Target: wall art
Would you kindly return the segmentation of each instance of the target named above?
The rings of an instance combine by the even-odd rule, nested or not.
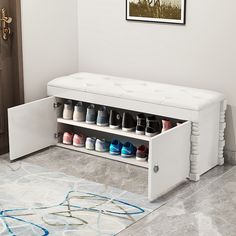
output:
[[[126,0],[126,19],[129,20],[140,21],[164,23],[185,24],[186,2],[186,0]]]

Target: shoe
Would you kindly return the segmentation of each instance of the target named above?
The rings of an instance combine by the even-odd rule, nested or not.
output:
[[[74,121],[81,122],[85,121],[85,109],[82,102],[78,102],[74,107],[73,118]]]
[[[87,137],[85,144],[86,149],[89,150],[95,150],[95,148],[96,138],[92,137]]]
[[[119,155],[121,154],[122,144],[119,140],[113,140],[110,145],[110,146],[109,150],[111,155]]]
[[[96,113],[95,106],[96,105],[92,104],[88,106],[86,116],[86,123],[91,124],[95,124],[96,122]]]
[[[172,128],[173,127],[173,123],[172,125],[171,121],[167,120],[162,120],[162,125],[163,129],[162,127],[162,132],[164,132]]]
[[[112,129],[118,129],[122,126],[121,125],[122,120],[120,114],[114,110],[111,110],[110,112],[109,123],[109,127]]]
[[[80,147],[84,147],[85,145],[85,139],[86,139],[84,135],[80,134],[79,136],[79,134],[75,134],[73,138],[73,146]]]
[[[96,142],[95,146],[95,150],[99,152],[108,152],[109,150],[110,143],[108,142],[104,139],[100,140],[101,139],[97,139]]]
[[[156,118],[155,116],[151,116],[147,118],[146,121],[147,125],[145,131],[145,135],[151,137],[152,137],[160,133],[161,131],[161,127],[160,123]]]
[[[148,156],[148,148],[144,145],[140,146],[139,146],[136,152],[136,160],[141,161],[143,162],[147,160]]]
[[[63,135],[63,144],[70,145],[72,145],[73,139],[73,133],[65,132]]]
[[[64,104],[63,115],[63,119],[70,120],[72,120],[73,116],[73,105],[72,100],[67,100]]]
[[[123,146],[121,150],[121,156],[125,158],[127,158],[132,157],[136,155],[136,147],[132,144],[128,142],[126,142]]]
[[[105,127],[103,126],[108,126],[109,124],[109,118],[107,108],[104,106],[103,106],[98,110],[97,121],[97,125],[100,126]]]
[[[122,130],[128,132],[134,131],[136,126],[135,122],[131,114],[129,113],[125,113],[127,112],[123,113],[122,126]]]
[[[144,114],[141,114],[137,115],[137,123],[136,130],[136,134],[143,135],[145,134],[146,122],[146,118]]]

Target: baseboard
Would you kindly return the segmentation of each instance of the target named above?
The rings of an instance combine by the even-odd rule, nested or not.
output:
[[[224,152],[225,156],[224,154],[225,160],[225,162],[233,165],[236,165],[236,151],[225,150]]]

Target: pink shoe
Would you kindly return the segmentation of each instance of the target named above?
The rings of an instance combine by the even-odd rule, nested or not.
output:
[[[73,133],[65,132],[63,135],[63,144],[70,145],[72,145],[73,137]]]
[[[85,145],[85,141],[86,137],[82,134],[78,135],[80,134],[75,134],[73,138],[73,146],[80,147],[84,147]]]
[[[171,122],[172,121],[166,120],[162,120],[162,124],[163,128],[162,127],[162,132],[164,132],[172,128],[173,126]]]

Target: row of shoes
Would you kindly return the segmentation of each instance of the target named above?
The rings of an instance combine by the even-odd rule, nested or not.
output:
[[[76,134],[69,132],[65,132],[63,135],[63,144],[70,145],[72,145],[76,147],[84,147],[88,150],[94,150],[98,152],[108,152],[112,155],[118,156],[119,155],[124,158],[128,158],[136,156],[137,161],[146,161],[148,158],[148,148],[144,145],[142,145],[137,148],[131,143],[127,142],[123,144],[118,140],[116,140],[116,139],[111,142],[109,142],[104,139],[98,139],[94,137],[87,137],[86,139],[85,135],[81,134]]]
[[[131,143],[129,142],[127,142],[123,144],[118,140],[113,140],[110,145],[109,151],[111,155],[120,155],[125,158],[136,156],[136,160],[141,161],[143,162],[148,160],[148,147],[144,145],[142,145],[137,148]]]
[[[101,106],[97,112],[94,104],[90,104],[87,108],[87,112],[86,113],[85,108],[82,102],[77,102],[75,106],[73,106],[73,102],[71,100],[67,100],[64,105],[63,115],[63,119],[72,120],[79,122],[85,122],[89,124],[96,124],[103,127],[108,126],[112,129],[117,129],[122,128],[123,131],[129,132],[136,131],[137,134],[144,135],[151,137],[172,128],[174,125],[171,121],[163,119],[164,120],[158,120],[155,115],[150,116],[146,116],[143,114],[138,114],[135,120],[131,113],[124,112],[122,117],[118,112],[114,110],[110,110],[110,114],[105,106]]]

